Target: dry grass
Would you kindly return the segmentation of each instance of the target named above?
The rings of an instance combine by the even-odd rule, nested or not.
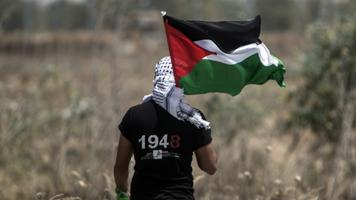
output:
[[[30,55],[13,53],[0,55],[0,199],[35,199],[42,200],[113,199],[114,184],[112,171],[118,137],[117,124],[128,107],[139,102],[143,95],[150,92],[153,73],[153,65],[158,58],[166,54],[167,51],[160,35],[152,38],[137,37],[133,40],[125,40],[119,37],[110,37],[108,50],[102,51],[94,46],[83,53],[76,53],[72,51],[62,51],[50,54],[34,53]],[[202,200],[247,199],[299,199],[325,199],[326,182],[329,178],[325,171],[328,166],[323,153],[331,151],[332,147],[327,145],[315,151],[310,150],[317,139],[307,131],[301,132],[299,142],[295,144],[292,134],[283,134],[281,123],[288,112],[286,98],[290,88],[280,90],[273,82],[261,87],[250,86],[241,95],[232,98],[225,95],[206,95],[189,97],[191,103],[206,112],[213,125],[214,141],[219,154],[219,166],[217,175],[208,177],[195,168],[196,198]],[[245,120],[240,118],[239,111],[246,115],[257,116]],[[210,107],[215,104],[225,112],[220,113]],[[343,182],[355,186],[355,180],[351,179]],[[251,130],[239,124],[246,124],[256,127]],[[274,41],[273,35],[268,35],[269,42]],[[249,109],[241,111],[242,104]],[[286,62],[290,60],[286,54]]]

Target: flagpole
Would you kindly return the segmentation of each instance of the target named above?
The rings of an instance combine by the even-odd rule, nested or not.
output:
[[[165,11],[161,11],[161,14],[163,18],[163,22],[166,35],[167,42],[168,46],[169,53],[171,60],[172,68],[174,75],[176,74],[175,71],[175,63],[173,59],[174,59],[173,52],[170,42],[170,41],[167,30],[167,26],[168,22],[165,19],[167,12]],[[177,82],[178,78],[177,80],[175,76],[174,80],[175,78],[175,86],[178,87],[179,87],[179,82]]]

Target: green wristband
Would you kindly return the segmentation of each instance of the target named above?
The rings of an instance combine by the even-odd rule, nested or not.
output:
[[[117,200],[129,200],[129,197],[127,193],[122,191],[121,190],[117,188],[115,191],[116,191],[116,196],[117,194],[116,199]]]

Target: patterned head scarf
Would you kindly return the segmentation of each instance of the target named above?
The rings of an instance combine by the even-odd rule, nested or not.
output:
[[[198,110],[190,106],[186,101],[184,97],[183,90],[180,88],[175,87],[175,82],[172,67],[171,61],[170,57],[163,57],[156,66],[155,69],[154,84],[154,88],[152,94],[144,96],[144,101],[153,100],[160,106],[169,112],[171,115],[180,120],[186,120],[195,125],[196,127],[201,128],[210,129],[209,122],[203,119],[201,115]]]

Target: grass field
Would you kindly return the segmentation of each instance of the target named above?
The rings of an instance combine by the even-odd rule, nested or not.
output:
[[[140,102],[142,97],[152,90],[153,66],[159,58],[167,54],[167,49],[161,34],[146,38],[136,35],[126,38],[107,33],[92,35],[85,33],[62,33],[62,35],[35,35],[24,42],[20,37],[1,36],[0,50],[0,199],[6,200],[19,199],[88,199],[114,199],[113,165],[119,133],[116,128],[122,116],[129,107]],[[315,143],[318,139],[308,130],[285,131],[283,121],[288,115],[290,103],[287,97],[303,80],[299,72],[301,68],[298,64],[304,47],[302,37],[288,33],[272,33],[261,36],[271,50],[285,61],[287,68],[287,89],[280,89],[275,82],[270,82],[262,86],[248,86],[240,95],[233,97],[222,94],[212,94],[188,97],[191,103],[203,111],[212,124],[214,143],[219,155],[218,173],[210,178],[199,171],[194,163],[196,197],[200,200],[294,199],[328,199],[330,194],[330,184],[334,175],[330,169],[336,158],[327,156],[335,148],[329,143],[315,149]],[[355,197],[356,185],[355,178],[339,180],[337,187],[332,188],[334,197],[341,199]],[[299,44],[292,50],[289,44]]]

